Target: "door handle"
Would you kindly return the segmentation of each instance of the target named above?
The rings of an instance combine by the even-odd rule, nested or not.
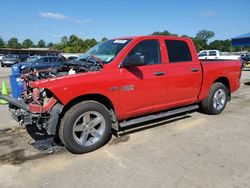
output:
[[[155,72],[154,75],[157,76],[161,76],[165,75],[165,72]]]
[[[193,68],[192,67],[191,72],[198,72],[199,70],[199,68]]]

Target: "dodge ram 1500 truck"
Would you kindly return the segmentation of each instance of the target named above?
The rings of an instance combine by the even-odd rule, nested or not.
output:
[[[193,110],[200,107],[203,112],[210,114],[218,114],[222,112],[231,96],[231,93],[240,87],[241,65],[240,61],[200,61],[193,43],[191,39],[183,37],[163,36],[141,36],[137,37],[127,37],[108,40],[95,46],[82,55],[78,59],[51,70],[31,72],[24,75],[25,88],[20,101],[11,97],[0,95],[2,99],[9,101],[11,114],[17,121],[24,125],[32,124],[46,130],[49,135],[57,135],[69,151],[76,153],[84,153],[92,151],[104,145],[110,137],[112,128],[118,131],[120,128],[147,121]]]

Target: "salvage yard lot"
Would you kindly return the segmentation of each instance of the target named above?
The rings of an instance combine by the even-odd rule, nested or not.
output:
[[[44,187],[221,187],[250,187],[250,115],[250,71],[244,71],[242,76],[241,87],[237,92],[233,94],[232,99],[222,114],[215,116],[210,116],[197,112],[153,122],[144,130],[134,131],[119,138],[113,137],[109,143],[100,149],[84,155],[74,155],[63,149],[55,154],[44,154],[37,151],[30,145],[33,141],[24,129],[17,127],[17,123],[14,122],[7,113],[6,106],[0,106],[1,121],[0,126],[0,187]],[[10,129],[5,128],[16,126],[16,128]]]

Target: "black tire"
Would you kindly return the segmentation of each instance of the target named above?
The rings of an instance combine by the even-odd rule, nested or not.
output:
[[[111,117],[109,113],[109,112],[105,106],[95,101],[84,101],[75,105],[68,110],[65,114],[61,121],[60,127],[59,130],[59,136],[61,140],[69,151],[76,154],[81,154],[93,151],[101,147],[106,144],[106,142],[110,139],[111,135],[111,124],[112,126]],[[95,143],[91,145],[82,145],[77,142],[76,135],[77,137],[76,132],[73,131],[73,129],[75,122],[80,121],[82,115],[84,120],[84,114],[88,113],[92,113],[93,112],[99,114],[102,119],[102,123],[98,126],[102,126],[102,134],[99,134],[97,139],[100,139]],[[92,143],[91,138],[91,132],[90,134],[89,132],[87,137],[90,137],[90,143]],[[84,131],[86,131],[86,126],[80,134],[85,134]],[[94,139],[94,135],[92,139],[93,141]]]
[[[229,92],[228,88],[222,83],[218,82],[215,82],[212,86],[206,99],[204,99],[201,103],[201,109],[204,113],[212,115],[220,114],[224,109],[226,105],[228,100]],[[225,93],[225,101],[223,105],[222,105],[220,109],[216,109],[214,106],[214,97],[216,92],[218,92],[219,91],[224,91]]]

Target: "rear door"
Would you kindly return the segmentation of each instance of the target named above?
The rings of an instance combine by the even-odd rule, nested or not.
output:
[[[139,42],[135,45],[127,55],[127,56],[136,55],[144,56],[145,65],[126,68],[122,68],[120,69],[122,80],[121,96],[122,104],[123,117],[128,117],[143,114],[141,113],[151,112],[161,108],[166,104],[166,68],[166,64],[161,64],[161,53],[159,40],[155,39],[147,39]]]
[[[167,92],[168,107],[179,105],[183,105],[192,103],[196,101],[201,88],[202,80],[202,71],[201,66],[196,53],[191,53],[190,49],[193,48],[192,44],[184,40],[179,39],[175,40],[171,39],[166,39],[165,42],[166,51],[168,59],[167,68],[168,77]]]

